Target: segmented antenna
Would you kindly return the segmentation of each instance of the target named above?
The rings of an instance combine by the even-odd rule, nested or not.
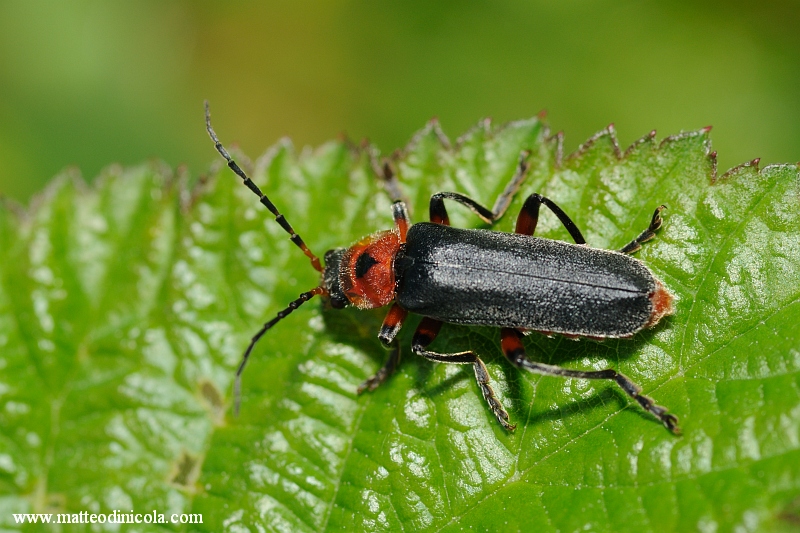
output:
[[[241,178],[246,186],[255,194],[259,197],[260,202],[275,216],[275,219],[279,224],[290,236],[291,241],[300,248],[303,252],[310,260],[313,267],[319,272],[323,271],[319,258],[312,253],[299,235],[294,230],[286,219],[269,199],[249,177],[244,172],[232,158],[220,142],[211,125],[209,103],[205,100],[205,110],[206,128],[211,139],[214,143],[216,149],[225,159],[229,168]]]
[[[299,298],[289,304],[288,307],[281,311],[272,319],[263,325],[261,329],[253,336],[250,343],[245,351],[241,362],[236,373],[234,387],[234,392],[235,404],[234,409],[235,415],[238,415],[240,406],[241,394],[240,396],[241,384],[241,376],[251,353],[255,345],[265,333],[281,320],[286,317],[303,304],[315,296],[325,294],[326,290],[322,287],[318,287],[307,292],[301,294]]]

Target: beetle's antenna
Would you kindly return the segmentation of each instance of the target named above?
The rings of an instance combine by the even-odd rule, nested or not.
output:
[[[265,323],[262,327],[252,338],[250,343],[244,353],[240,364],[236,373],[234,385],[234,413],[238,416],[240,405],[241,376],[255,345],[265,333],[281,320],[286,317],[303,304],[315,296],[318,295],[326,294],[326,290],[322,287],[316,287],[310,291],[302,293],[299,298],[290,303],[285,309],[277,313],[276,317]]]
[[[300,248],[303,252],[310,260],[313,267],[319,272],[323,271],[319,258],[312,253],[299,235],[294,230],[283,215],[259,188],[245,173],[232,158],[220,142],[211,125],[209,103],[205,100],[205,112],[206,128],[211,139],[214,143],[216,149],[225,159],[229,168],[240,177],[242,178],[245,185],[255,194],[259,197],[260,201],[275,217],[275,219],[284,230],[290,234],[291,241]]]

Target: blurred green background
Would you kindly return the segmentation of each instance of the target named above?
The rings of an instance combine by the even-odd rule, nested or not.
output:
[[[85,1],[57,2],[25,0],[0,2],[0,194],[25,202],[61,169],[74,164],[90,179],[109,163],[134,164],[157,157],[174,166],[185,164],[196,176],[218,159],[203,130],[202,100],[210,99],[217,129],[224,143],[237,143],[253,158],[282,136],[290,136],[298,146],[316,145],[343,132],[356,139],[369,136],[385,153],[401,146],[431,117],[438,116],[446,133],[454,138],[485,115],[500,122],[530,116],[546,108],[552,129],[565,131],[568,151],[613,121],[623,147],[655,128],[661,136],[710,125],[721,170],[758,156],[765,163],[798,161],[800,153],[800,4],[788,1],[664,2],[630,1],[386,1],[294,2]]]

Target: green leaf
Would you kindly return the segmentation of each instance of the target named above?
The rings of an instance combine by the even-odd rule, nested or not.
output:
[[[26,213],[5,202],[0,210],[0,529],[34,531],[44,526],[16,524],[12,513],[81,512],[202,513],[203,524],[140,526],[140,531],[459,531],[464,529],[523,531],[790,531],[800,523],[800,173],[794,164],[759,168],[756,160],[717,177],[707,129],[657,141],[649,134],[621,154],[611,127],[562,159],[560,136],[551,137],[539,118],[495,128],[486,120],[451,145],[435,122],[428,125],[392,160],[415,220],[425,220],[429,195],[442,189],[463,192],[489,207],[513,174],[520,151],[530,150],[531,172],[498,228],[510,232],[525,196],[537,191],[553,199],[575,220],[592,246],[618,249],[645,228],[656,205],[668,204],[663,229],[637,254],[677,296],[675,315],[630,340],[578,341],[532,334],[524,342],[533,359],[577,369],[617,368],[642,386],[648,395],[680,417],[683,436],[674,436],[609,383],[541,377],[518,371],[503,359],[497,330],[445,325],[432,350],[475,350],[486,362],[496,391],[518,429],[505,433],[488,410],[469,367],[435,364],[410,355],[408,345],[419,318],[410,317],[400,335],[405,356],[396,375],[375,391],[357,397],[355,388],[383,364],[386,354],[376,337],[384,311],[330,310],[313,301],[283,320],[257,346],[244,377],[241,416],[232,416],[232,377],[244,347],[263,322],[320,281],[318,275],[240,180],[218,162],[211,176],[190,189],[186,177],[154,164],[128,169],[110,168],[90,191],[71,173],[58,178]],[[279,143],[254,164],[237,157],[318,255],[391,225],[390,203],[370,162],[370,151],[339,142],[297,154],[289,143]],[[544,211],[536,235],[568,241],[569,237],[553,215]],[[448,208],[455,227],[486,227],[464,208]],[[84,526],[64,531],[114,530],[113,526]]]

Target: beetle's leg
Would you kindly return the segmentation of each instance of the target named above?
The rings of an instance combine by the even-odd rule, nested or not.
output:
[[[391,351],[388,359],[384,365],[371,377],[363,382],[357,389],[357,394],[361,394],[367,390],[372,391],[385,382],[389,376],[393,374],[399,364],[401,351],[399,343],[395,343],[394,345],[389,347]]]
[[[399,182],[389,160],[384,160],[382,164],[378,159],[376,153],[373,149],[370,153],[370,159],[373,170],[377,176],[381,178],[385,188],[393,203],[392,208],[395,227],[399,230],[401,242],[405,243],[407,230],[410,225],[410,219],[406,202],[400,189]]]
[[[651,239],[655,236],[655,232],[661,227],[663,221],[660,215],[661,211],[667,207],[664,205],[660,205],[655,211],[652,217],[650,224],[646,230],[645,230],[637,237],[621,249],[620,250],[621,253],[631,254],[637,251],[641,248],[641,243],[645,242]]]
[[[502,404],[496,396],[490,384],[488,371],[480,358],[472,351],[445,354],[430,351],[426,349],[437,336],[442,325],[441,321],[426,317],[422,320],[415,333],[412,342],[412,352],[433,361],[452,364],[472,364],[478,384],[486,401],[496,418],[506,430],[513,431],[516,426],[509,423],[509,416]]]
[[[495,217],[493,213],[470,198],[459,193],[449,192],[439,192],[431,196],[429,207],[430,221],[435,223],[449,226],[450,224],[446,208],[444,204],[444,199],[448,199],[456,201],[467,207],[477,215],[485,222],[491,224],[495,221]]]
[[[385,158],[382,161],[378,159],[378,155],[376,150],[373,149],[369,151],[371,165],[375,174],[381,179],[385,189],[393,203],[400,201],[406,201],[405,197],[402,193],[393,165],[389,159]]]
[[[524,150],[520,155],[516,172],[504,190],[498,197],[491,211],[463,194],[451,192],[440,192],[432,195],[429,209],[431,222],[450,226],[449,219],[444,203],[444,199],[453,200],[467,207],[488,224],[493,224],[503,216],[517,191],[526,177],[528,168],[527,159],[529,152]]]
[[[498,196],[492,209],[494,216],[494,221],[500,219],[504,214],[512,202],[514,197],[527,176],[527,172],[529,167],[527,160],[530,154],[530,150],[526,150],[520,153],[518,161],[517,169],[511,180],[501,194]]]
[[[517,220],[515,232],[520,234],[533,235],[535,231],[538,221],[540,205],[544,204],[556,215],[572,237],[576,244],[581,245],[587,243],[576,225],[562,209],[550,199],[534,192],[527,198],[521,210]]]
[[[557,366],[535,362],[529,359],[521,342],[522,334],[515,329],[504,327],[501,331],[501,347],[503,352],[512,364],[520,368],[542,375],[581,379],[603,379],[612,380],[645,409],[657,418],[671,431],[676,434],[680,434],[677,417],[669,413],[665,407],[658,405],[649,397],[641,394],[641,387],[622,374],[612,369],[608,369],[597,371],[579,371],[567,369]]]
[[[383,323],[380,331],[378,337],[384,346],[392,350],[386,363],[371,377],[363,382],[357,389],[357,393],[360,394],[367,390],[373,391],[380,385],[395,371],[400,359],[400,347],[398,343],[392,343],[400,330],[408,312],[395,303],[390,309]]]
[[[406,204],[403,200],[398,200],[393,203],[392,207],[394,223],[400,234],[400,239],[401,243],[406,243],[406,236],[410,223],[410,219]]]

